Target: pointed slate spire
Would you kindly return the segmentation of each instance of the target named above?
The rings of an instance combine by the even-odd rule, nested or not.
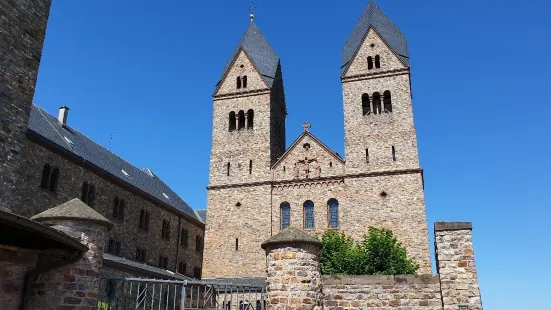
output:
[[[259,71],[268,85],[272,87],[278,67],[280,58],[271,46],[254,22],[255,21],[251,21],[246,31],[234,50],[231,56],[225,65],[220,78],[220,84],[241,49],[245,51],[248,56]]]
[[[341,74],[345,73],[349,65],[360,46],[366,34],[372,26],[377,32],[403,61],[409,67],[409,60],[407,43],[407,39],[395,24],[389,19],[375,3],[373,0],[369,0],[369,2],[345,44],[343,48]]]

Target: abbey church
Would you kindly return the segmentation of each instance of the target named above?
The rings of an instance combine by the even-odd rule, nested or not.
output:
[[[203,267],[203,278],[265,277],[266,257],[259,244],[287,227],[293,226],[313,234],[332,229],[360,238],[370,226],[389,228],[406,247],[408,254],[420,264],[419,274],[431,273],[430,255],[423,186],[423,171],[420,166],[413,116],[408,49],[406,37],[374,2],[370,1],[343,46],[341,68],[345,133],[344,142],[344,158],[329,148],[315,136],[310,124],[303,124],[304,131],[287,149],[285,140],[287,110],[281,59],[254,22],[250,24],[226,64],[214,93],[213,129]]]

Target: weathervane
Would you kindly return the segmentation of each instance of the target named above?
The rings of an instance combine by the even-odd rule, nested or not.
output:
[[[249,7],[250,12],[250,16],[251,22],[253,22],[255,17],[254,12],[257,7],[258,9],[258,6],[256,6],[254,0],[252,0],[251,3],[251,5]]]

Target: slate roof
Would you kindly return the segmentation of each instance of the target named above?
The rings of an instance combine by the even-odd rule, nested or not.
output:
[[[75,198],[69,201],[31,217],[31,220],[40,222],[50,220],[77,220],[95,223],[106,227],[110,230],[114,226],[110,221],[93,209],[77,198]]]
[[[408,52],[407,39],[399,29],[382,11],[375,3],[373,0],[369,0],[368,4],[358,21],[355,27],[346,42],[343,48],[342,59],[341,74],[344,74],[358,49],[359,49],[365,35],[368,31],[372,26],[402,60],[406,66],[409,66],[409,56]]]
[[[280,58],[271,46],[254,22],[251,22],[243,36],[235,48],[231,56],[225,65],[218,85],[221,82],[237,56],[240,50],[243,49],[261,74],[268,85],[272,87],[279,64]]]
[[[207,210],[206,209],[203,209],[199,210],[195,210],[195,213],[201,218],[204,223],[206,223]]]
[[[113,266],[121,267],[125,269],[129,269],[156,278],[170,279],[185,280],[192,280],[194,279],[171,271],[159,268],[145,264],[107,253],[104,253],[103,256],[104,264],[106,263]]]
[[[195,213],[193,209],[163,182],[148,169],[142,170],[134,166],[69,126],[64,126],[53,116],[49,114],[39,107],[33,104],[32,107],[28,127],[28,134],[36,136],[58,150],[81,161],[83,165],[87,165],[100,170],[112,176],[142,192],[184,213],[193,219],[203,222]]]
[[[261,246],[264,250],[273,245],[290,244],[310,244],[315,245],[321,247],[322,245],[321,241],[309,235],[302,230],[291,226],[289,226],[277,234],[262,242]]]

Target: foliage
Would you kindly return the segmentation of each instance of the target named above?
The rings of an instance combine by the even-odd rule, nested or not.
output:
[[[97,306],[97,310],[110,310],[109,304],[105,302],[99,301],[98,300]]]
[[[369,227],[368,234],[364,236],[361,242],[357,243],[351,238],[342,233],[338,233],[331,230],[326,231],[320,238],[323,245],[320,256],[320,261],[322,274],[333,275],[337,274],[350,275],[384,275],[407,274],[414,274],[420,266],[407,257],[406,249],[397,241],[391,230]]]

